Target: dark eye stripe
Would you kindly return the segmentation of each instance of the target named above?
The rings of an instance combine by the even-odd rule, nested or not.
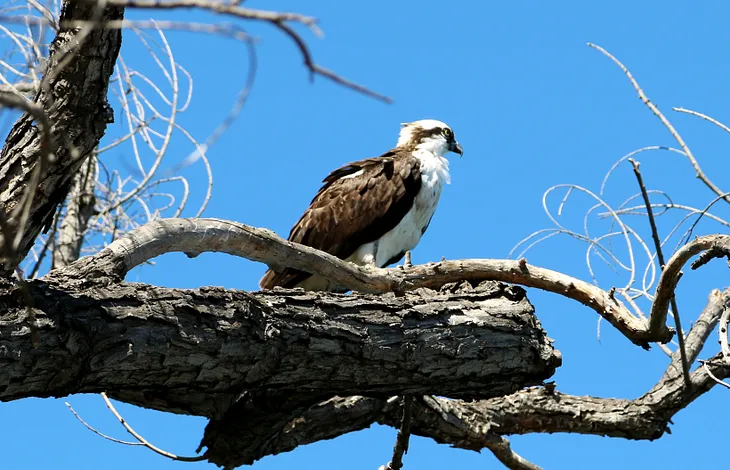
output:
[[[415,141],[420,141],[424,139],[438,135],[444,135],[444,128],[437,127],[430,129],[419,129],[413,132],[413,136]]]

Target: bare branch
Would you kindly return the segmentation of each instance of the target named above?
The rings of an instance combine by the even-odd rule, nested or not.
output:
[[[512,450],[509,440],[502,436],[495,434],[488,434],[485,439],[485,447],[492,451],[496,458],[510,470],[542,470],[542,468],[528,461]]]
[[[724,312],[730,309],[730,289],[723,292],[718,289],[713,289],[709,295],[707,304],[688,333],[685,343],[687,350],[687,359],[689,363],[693,363],[698,357],[710,334],[711,334]],[[675,353],[673,360],[675,367],[679,366],[678,361],[682,359]]]
[[[396,441],[394,446],[393,457],[389,463],[379,468],[382,470],[400,470],[403,466],[403,455],[408,452],[410,433],[410,429],[412,416],[413,400],[413,396],[403,396],[402,417],[400,426],[398,430]]]
[[[101,432],[86,422],[74,409],[68,402],[65,402],[66,405],[79,422],[84,425],[87,429],[96,434],[104,439],[115,443],[132,446],[141,446],[144,445],[140,442],[133,442],[121,440],[107,435]]]
[[[238,17],[244,19],[265,21],[270,23],[281,22],[293,22],[305,25],[317,32],[317,18],[296,13],[280,12],[251,9],[234,4],[208,0],[106,0],[105,3],[110,6],[125,7],[140,9],[187,9],[194,8],[206,10],[215,13]],[[86,0],[91,3],[97,0]]]
[[[667,262],[657,284],[656,295],[651,310],[648,327],[650,331],[665,326],[666,318],[670,302],[675,290],[681,274],[681,270],[690,258],[702,252],[698,260],[693,263],[692,268],[695,269],[708,261],[713,257],[726,256],[730,255],[730,236],[724,235],[710,235],[698,238],[679,249]]]
[[[719,340],[721,345],[721,350],[724,358],[726,362],[730,363],[730,346],[728,343],[728,325],[730,322],[730,305],[726,305],[720,320],[719,336]]]
[[[437,442],[468,450],[479,451],[490,446],[489,437],[497,435],[564,432],[653,441],[669,431],[669,424],[674,415],[716,384],[712,377],[728,377],[730,366],[714,359],[693,371],[691,388],[687,390],[680,367],[669,366],[667,373],[650,392],[634,400],[569,395],[556,391],[554,387],[530,388],[507,396],[469,402],[432,397],[425,397],[415,401],[411,428],[413,434],[432,438]],[[297,436],[301,444],[311,442],[322,433],[321,428],[337,429],[336,435],[328,434],[328,438],[365,427],[370,419],[397,428],[401,415],[397,407],[372,398],[358,397],[337,397],[312,407],[300,417],[304,427],[298,429]],[[281,448],[276,445],[267,448],[267,452],[275,452]],[[277,436],[278,444],[286,442],[285,436]]]
[[[650,200],[639,167],[640,164],[635,160],[630,158],[628,161],[632,164],[634,173],[637,179],[646,208],[657,257],[661,269],[663,270],[665,266],[665,261],[662,248],[662,244],[658,232]],[[670,301],[677,331],[677,336],[678,340],[683,372],[686,384],[688,387],[690,382],[690,372],[684,342],[684,335],[682,329],[680,317],[676,300],[676,297],[673,293]]]
[[[590,43],[586,44],[592,48],[597,50],[613,61],[625,74],[638,94],[640,99],[660,120],[679,144],[695,171],[696,177],[700,180],[717,195],[723,197],[726,202],[730,202],[730,196],[723,196],[725,192],[715,185],[704,173],[700,167],[698,162],[684,140],[671,123],[661,112],[658,108],[645,94],[627,67],[611,54],[600,46]]]
[[[267,22],[277,28],[290,38],[298,48],[306,66],[310,73],[325,77],[341,85],[386,103],[392,103],[392,99],[351,81],[326,68],[320,66],[314,62],[308,46],[298,33],[291,28],[287,23],[299,23],[307,26],[317,35],[322,34],[317,25],[316,18],[295,13],[260,10],[243,7],[235,3],[227,3],[204,0],[175,0],[169,1],[147,0],[107,0],[106,4],[115,6],[142,9],[186,9],[195,8],[241,19]]]
[[[703,369],[709,377],[711,377],[717,384],[729,389],[730,389],[730,384],[727,383],[720,379],[715,375],[713,373],[709,368],[706,361],[701,361],[701,366],[702,365]]]
[[[399,292],[425,287],[435,289],[452,282],[467,281],[499,280],[547,290],[578,301],[598,312],[634,343],[644,346],[649,342],[669,342],[672,332],[663,323],[649,331],[644,321],[633,315],[618,299],[611,299],[608,293],[593,285],[558,272],[534,266],[515,260],[475,259],[434,263],[402,269],[383,269],[357,266],[315,249],[284,240],[267,230],[250,227],[243,224],[215,219],[166,219],[151,222],[129,233],[93,257],[82,259],[69,268],[59,271],[56,276],[72,276],[78,279],[95,279],[113,282],[123,279],[130,269],[152,258],[168,252],[184,252],[193,256],[206,251],[222,252],[265,263],[270,266],[286,266],[320,275],[349,289],[372,293]]]
[[[730,367],[717,356],[694,371],[690,389],[686,388],[680,367],[669,365],[666,373],[650,392],[634,400],[569,395],[556,391],[554,386],[522,390],[507,396],[469,402],[432,397],[415,400],[411,428],[413,434],[432,438],[437,442],[468,450],[492,449],[494,436],[519,434],[564,432],[653,441],[669,431],[669,424],[674,415],[718,383],[712,378],[728,377]],[[386,425],[398,427],[402,415],[391,399],[387,402],[365,397],[335,397],[312,407],[294,420],[302,425],[297,428],[296,437],[298,444],[304,444],[322,438],[324,428],[329,438],[366,427],[371,419]],[[292,449],[288,445],[293,437],[290,430],[282,430],[266,449],[267,454]],[[703,313],[707,323],[716,324],[719,312],[715,311],[715,318]],[[730,296],[730,289],[722,295]]]
[[[18,93],[31,94],[37,91],[35,86],[31,83],[17,83],[9,85],[0,84],[0,93],[9,93],[14,94]]]

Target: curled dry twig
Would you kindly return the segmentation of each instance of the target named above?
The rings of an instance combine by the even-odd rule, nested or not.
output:
[[[679,145],[679,149],[663,146],[649,146],[633,151],[622,157],[611,167],[605,176],[598,194],[578,185],[557,185],[548,189],[543,198],[543,208],[555,227],[536,231],[518,243],[509,255],[520,257],[527,251],[557,235],[567,235],[587,244],[585,260],[588,271],[596,284],[600,284],[593,263],[594,256],[600,259],[618,274],[627,276],[626,283],[615,290],[633,309],[637,315],[644,317],[637,300],[642,298],[651,303],[653,312],[656,306],[655,297],[659,291],[653,292],[653,286],[657,279],[655,265],[657,260],[662,265],[662,247],[672,238],[680,234],[677,249],[688,241],[694,229],[703,218],[726,227],[730,226],[730,222],[715,214],[709,213],[709,209],[719,200],[725,200],[729,196],[712,183],[702,170],[688,145],[671,123],[647,97],[630,71],[612,55],[597,45],[587,44],[612,60],[626,75],[642,101],[661,121]],[[718,195],[702,209],[677,203],[665,192],[643,188],[641,193],[633,194],[618,206],[613,206],[607,202],[605,193],[608,181],[623,162],[631,161],[637,154],[649,151],[665,151],[680,155],[689,160],[698,178]],[[578,195],[589,196],[594,202],[585,213],[582,232],[568,227],[560,221],[564,206]],[[655,217],[679,210],[685,214],[668,233],[663,240],[659,240]],[[651,250],[640,234],[629,222],[627,216],[648,216],[655,247]],[[593,233],[589,219],[598,208],[603,209],[596,215],[610,220],[608,231],[601,233]],[[567,189],[554,214],[548,203],[548,195],[562,188]],[[706,119],[726,131],[730,131],[728,127],[714,119],[699,113],[681,108],[674,108],[680,112],[685,112]],[[661,195],[668,202],[651,202],[648,197],[653,194]],[[652,315],[652,329],[662,319]],[[638,205],[631,203],[638,198],[644,198],[644,204]],[[614,239],[622,240],[622,246],[614,246]],[[687,363],[684,367],[685,379],[689,372]],[[659,306],[663,305],[666,299],[659,297]],[[643,262],[639,254],[646,255]],[[683,342],[683,334],[677,339]],[[652,213],[655,208],[659,210],[656,214]],[[702,256],[711,256],[710,251]]]

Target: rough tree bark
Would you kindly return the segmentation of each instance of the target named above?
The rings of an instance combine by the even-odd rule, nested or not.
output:
[[[149,408],[214,418],[205,439],[209,460],[227,466],[249,463],[263,455],[252,455],[250,449],[281,429],[266,421],[240,421],[241,413],[250,414],[250,397],[258,395],[256,414],[262,415],[277,396],[297,396],[297,407],[285,411],[302,411],[335,395],[367,395],[384,398],[402,393],[472,398],[486,398],[507,394],[550,378],[561,359],[541,328],[522,289],[488,281],[475,289],[468,283],[441,293],[425,290],[400,296],[343,295],[275,292],[252,294],[213,288],[185,291],[127,283],[79,288],[62,277],[50,276],[27,284],[42,342],[34,349],[25,319],[29,313],[19,286],[7,283],[0,290],[0,401],[30,397],[63,396],[74,393],[107,391],[114,398]],[[244,398],[231,408],[245,391]]]
[[[43,156],[41,149],[41,131],[34,125],[32,116],[25,114],[15,124],[10,132],[0,155],[0,214],[12,219],[7,237],[14,239],[19,229],[23,234],[17,249],[15,260],[4,262],[0,258],[0,273],[10,273],[28,252],[40,232],[48,227],[58,206],[64,202],[75,174],[89,155],[97,146],[109,123],[113,122],[113,111],[107,102],[108,84],[116,62],[121,44],[121,31],[117,29],[62,27],[66,23],[76,21],[105,21],[123,19],[124,7],[100,7],[94,2],[72,1],[64,2],[60,20],[61,28],[51,45],[47,70],[35,100],[41,107],[51,123],[52,142],[49,156]],[[33,183],[37,189],[30,208],[29,219],[24,227],[17,227],[17,217],[11,217]],[[34,181],[34,174],[39,165],[44,165],[39,180]]]

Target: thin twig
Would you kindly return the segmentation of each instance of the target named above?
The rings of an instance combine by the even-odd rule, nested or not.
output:
[[[725,193],[710,180],[705,175],[696,159],[690,149],[671,123],[661,112],[655,104],[648,98],[626,66],[611,54],[600,46],[590,43],[586,44],[592,48],[597,50],[613,61],[625,74],[638,94],[640,99],[660,120],[669,131],[681,147],[694,169],[697,178],[701,180],[704,184],[719,196]],[[730,203],[730,197],[723,198]]]
[[[657,257],[661,269],[664,270],[665,266],[665,260],[660,239],[648,193],[640,170],[640,163],[630,157],[628,161],[632,164],[634,173],[638,182],[646,208]],[[676,295],[672,294],[671,299],[671,307],[675,322],[676,327],[683,372],[685,383],[688,389],[691,385],[689,364],[688,364],[683,334],[680,317],[676,300]]]
[[[697,178],[701,179],[705,184],[709,187],[723,200],[730,203],[730,193],[724,193],[709,180],[699,166],[696,161],[693,164]],[[698,117],[714,124],[727,132],[730,132],[730,128],[724,124],[713,118],[702,113],[695,111],[679,107],[674,107],[673,110],[678,112],[685,113]]]
[[[400,427],[398,431],[391,461],[387,465],[379,467],[382,469],[389,470],[400,470],[403,466],[403,455],[408,452],[410,433],[410,429],[412,417],[413,397],[409,395],[403,396],[403,412]]]
[[[392,103],[393,99],[349,80],[324,67],[320,66],[313,61],[309,48],[299,34],[290,27],[287,23],[297,23],[307,25],[316,35],[321,35],[321,31],[317,26],[317,18],[296,13],[268,11],[242,7],[234,3],[225,3],[206,0],[173,0],[169,1],[147,0],[106,0],[105,4],[111,6],[144,9],[183,9],[196,8],[242,19],[268,22],[286,35],[295,43],[301,54],[305,64],[311,75],[319,75],[327,78],[341,85],[386,103]]]
[[[407,250],[404,256],[404,262],[403,267],[411,267],[413,266],[412,259],[412,255],[410,250]]]
[[[687,231],[686,235],[683,237],[683,241],[689,241],[694,229],[700,221],[708,212],[711,207],[716,203],[721,200],[725,200],[730,194],[730,193],[725,193],[719,196],[718,196],[711,201],[704,209],[700,211],[697,218],[690,227]],[[722,223],[722,219],[714,218],[715,221]]]
[[[142,446],[143,444],[139,442],[134,442],[126,441],[114,438],[103,433],[93,427],[86,422],[74,409],[68,402],[65,402],[66,405],[79,422],[80,422],[89,430],[103,438],[112,442],[125,445],[134,446]]]
[[[163,450],[155,446],[150,443],[133,429],[119,413],[109,399],[104,391],[99,395],[101,395],[105,402],[108,408],[119,421],[127,431],[130,434],[142,445],[158,454],[173,460],[188,462],[196,462],[204,460],[207,458],[205,454],[198,456],[191,457],[183,456],[179,456]]]
[[[34,279],[36,276],[41,266],[42,262],[49,250],[51,246],[55,243],[55,239],[58,229],[58,225],[61,218],[61,211],[64,205],[59,205],[56,216],[55,215],[54,220],[51,231],[47,236],[37,260],[30,273],[28,276],[29,279]]]

